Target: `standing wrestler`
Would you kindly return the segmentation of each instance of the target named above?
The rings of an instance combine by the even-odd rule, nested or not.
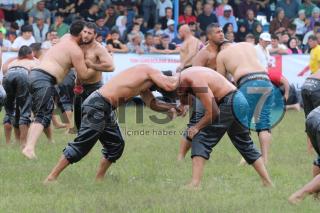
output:
[[[32,49],[27,46],[21,46],[18,52],[18,58],[10,62],[3,65],[4,79],[3,81],[4,87],[7,93],[7,98],[5,104],[6,115],[8,116],[12,125],[19,128],[20,140],[20,144],[22,147],[25,145],[28,129],[30,123],[31,111],[31,98],[29,93],[28,84],[28,77],[30,70],[38,65],[38,60],[33,57]]]
[[[84,101],[90,94],[98,89],[103,85],[102,80],[102,72],[112,72],[114,69],[114,65],[112,57],[104,47],[95,40],[97,34],[96,29],[97,31],[97,26],[93,23],[88,22],[84,28],[82,35],[83,40],[85,44],[80,46],[85,54],[85,61],[90,71],[90,76],[85,80],[81,80],[81,85],[77,85],[78,89],[79,87],[83,87],[79,90],[83,92],[77,95],[74,108],[75,112],[74,116],[76,127],[79,131],[81,123],[81,106]]]
[[[224,34],[222,28],[217,23],[213,23],[208,26],[206,32],[208,39],[208,44],[198,52],[192,61],[192,66],[201,66],[210,68],[216,71],[216,57],[218,53],[219,46],[224,40]],[[189,122],[188,127],[193,126],[203,115],[204,109],[199,99],[193,98],[193,107],[192,115]],[[191,147],[191,142],[187,137],[187,132],[185,132],[180,142],[180,147],[178,157],[178,161],[183,160],[186,154]]]
[[[189,94],[196,96],[202,103],[204,110],[203,116],[192,126],[188,130],[188,138],[192,141],[191,145],[192,169],[192,180],[187,186],[188,189],[199,189],[206,160],[210,159],[210,154],[212,150],[218,143],[227,131],[229,137],[236,148],[249,164],[251,163],[261,178],[262,182],[264,186],[271,186],[272,183],[264,164],[261,156],[250,137],[248,129],[239,124],[233,113],[233,101],[237,102],[237,106],[242,115],[241,120],[245,122],[248,118],[248,104],[242,93],[237,91],[236,87],[232,84],[222,75],[209,68],[196,66],[192,66],[180,74],[179,85],[177,93],[182,104],[186,104],[186,101]]]
[[[53,133],[48,132],[52,114],[54,107],[54,101],[53,99],[55,92],[54,84],[61,83],[69,71],[71,67],[75,68],[80,79],[86,79],[89,75],[87,67],[84,59],[84,55],[79,45],[81,42],[81,32],[84,28],[85,22],[81,21],[76,21],[71,24],[70,30],[70,34],[63,36],[59,42],[47,51],[44,54],[40,61],[39,65],[31,71],[29,78],[29,86],[32,97],[32,109],[35,115],[35,120],[30,127],[28,133],[26,145],[22,152],[27,158],[31,159],[36,158],[35,149],[36,144],[42,132],[45,131],[49,136]]]
[[[126,70],[114,76],[112,81],[108,81],[105,85],[98,90],[92,93],[83,103],[83,113],[81,125],[77,136],[74,141],[69,143],[63,152],[63,154],[58,163],[53,169],[46,179],[44,183],[55,181],[63,170],[70,164],[74,163],[82,159],[92,148],[99,139],[103,146],[102,152],[103,156],[96,176],[97,181],[103,179],[107,170],[115,161],[121,157],[124,149],[124,141],[119,127],[115,117],[114,109],[126,102],[133,97],[140,95],[147,106],[156,111],[170,113],[175,112],[175,105],[162,102],[156,99],[153,95],[150,89],[154,85],[166,91],[171,91],[175,90],[178,84],[178,79],[174,77],[165,76],[158,70],[146,65],[137,65]]]

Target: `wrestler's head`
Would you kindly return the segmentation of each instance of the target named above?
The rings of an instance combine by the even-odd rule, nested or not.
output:
[[[186,24],[182,25],[181,25],[179,29],[179,34],[181,39],[184,40],[188,37],[191,33],[190,27]]]
[[[224,34],[222,29],[219,24],[215,23],[211,23],[213,24],[208,25],[206,31],[207,35],[208,41],[214,44],[219,45],[224,41]]]
[[[18,59],[33,59],[32,49],[28,46],[24,45],[22,46],[21,46],[18,52]]]
[[[82,44],[88,44],[92,43],[95,39],[97,35],[97,28],[96,24],[91,22],[87,22],[84,28],[81,33],[82,35]]]
[[[37,58],[38,60],[42,54],[41,43],[32,43],[30,46],[31,50],[32,48],[32,53],[33,57]]]
[[[84,28],[85,24],[85,21],[81,20],[77,20],[73,22],[72,23],[70,27],[70,34],[75,37],[77,38],[77,43],[80,44],[82,40],[82,38],[81,33]]]

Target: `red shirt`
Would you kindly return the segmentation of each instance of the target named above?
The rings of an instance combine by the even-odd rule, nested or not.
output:
[[[179,23],[189,24],[191,22],[197,23],[195,22],[197,22],[197,18],[194,16],[186,16],[182,15],[180,16],[179,17]]]
[[[269,70],[268,73],[268,75],[273,84],[277,85],[275,86],[280,86],[281,84],[282,73],[281,70],[271,69],[273,70]]]

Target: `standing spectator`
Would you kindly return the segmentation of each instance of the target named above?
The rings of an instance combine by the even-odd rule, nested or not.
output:
[[[173,4],[172,6],[172,1],[170,0],[159,0],[158,3],[158,10],[159,18],[160,20],[165,17],[166,17],[166,10],[167,8],[171,8],[172,10]]]
[[[191,5],[187,5],[184,10],[184,15],[180,15],[179,18],[179,24],[189,24],[191,22],[197,22],[197,18],[193,15],[192,7]]]
[[[48,33],[49,29],[49,25],[44,22],[44,18],[43,14],[40,13],[36,15],[35,20],[36,18],[36,23],[34,23],[32,24],[34,37],[37,43],[41,43],[46,40],[46,34]]]
[[[259,24],[261,23],[257,24],[253,32],[253,34],[255,38],[255,42],[258,43],[260,38],[260,36],[263,32],[263,28],[261,24]]]
[[[311,35],[308,39],[308,44],[311,50],[310,55],[310,59],[309,66],[312,74],[313,74],[319,71],[320,59],[320,47],[317,41],[317,37],[313,35]]]
[[[299,9],[302,10],[306,11],[305,12],[305,16],[309,18],[310,17],[311,17],[313,9],[317,6],[311,2],[313,1],[311,0],[304,0],[304,2],[300,5]]]
[[[293,37],[289,39],[288,44],[287,54],[302,54],[302,50],[298,47],[298,39],[295,37]]]
[[[144,27],[147,28],[149,27],[147,26],[151,26],[156,23],[156,8],[157,6],[154,0],[143,0],[142,3],[142,7],[144,23]],[[150,21],[152,24],[149,25]],[[152,18],[154,19],[151,19]]]
[[[308,19],[306,19],[305,11],[303,10],[299,10],[298,14],[298,18],[295,19],[293,23],[296,25],[296,36],[300,39],[298,40],[302,41],[304,35],[307,31],[307,25]]]
[[[266,71],[267,70],[268,70],[270,59],[270,54],[267,48],[267,47],[271,41],[271,37],[269,33],[263,33],[260,35],[259,42],[256,46],[255,46],[260,63],[262,64]]]
[[[270,43],[267,47],[267,51],[268,50],[270,54],[277,55],[287,54],[287,52],[288,48],[283,44],[281,44],[280,45],[278,36],[274,35],[272,35],[271,38],[271,45]]]
[[[240,22],[238,25],[239,30],[238,31],[236,34],[235,39],[236,42],[244,42],[245,40],[245,38],[248,32],[247,33],[246,25],[244,23]]]
[[[270,3],[273,1],[267,0],[251,0],[257,4],[257,11],[259,11],[259,12],[264,14],[265,15],[266,15],[268,23],[269,21],[270,23],[271,17]]]
[[[215,12],[216,16],[223,16],[224,12],[224,8],[226,4],[227,6],[229,2],[228,0],[222,0],[220,4],[216,7]],[[232,10],[231,15],[234,15]]]
[[[170,19],[172,20],[169,20],[167,24],[168,28],[164,30],[164,33],[168,35],[169,35],[170,41],[171,43],[172,41],[173,40],[175,35],[174,30],[174,20]]]
[[[318,31],[319,33],[320,29],[320,22],[315,22],[313,30],[306,33],[304,36],[302,43],[303,45],[307,45],[309,36],[313,35],[315,36]]]
[[[105,42],[106,38],[109,33],[109,28],[104,25],[104,21],[103,17],[99,17],[96,22],[97,28],[96,30],[98,35],[99,33],[102,37],[102,41]]]
[[[104,19],[104,25],[110,29],[116,24],[117,15],[116,14],[115,9],[113,5],[111,5],[105,10]]]
[[[95,0],[75,0],[76,4],[75,5],[75,9],[76,15],[80,15],[81,14],[87,10],[93,5],[94,1]],[[66,0],[69,1],[74,1],[72,0]]]
[[[63,14],[59,13],[56,13],[55,16],[55,21],[53,25],[51,26],[51,30],[53,30],[57,32],[59,37],[61,37],[65,34],[68,33],[69,29],[69,24],[68,26],[65,22],[64,24],[64,19]]]
[[[298,0],[281,0],[277,3],[277,7],[279,7],[283,9],[286,17],[291,20],[292,20],[297,17],[298,12],[300,4],[296,1]]]
[[[45,8],[45,1],[39,1],[36,6],[36,7],[31,10],[29,14],[29,19],[28,21],[31,26],[35,21],[35,17],[40,14],[42,14],[44,18],[46,24],[48,24],[50,26],[51,21],[50,23],[51,14],[49,10]]]
[[[11,47],[12,43],[8,40],[6,39],[4,34],[1,30],[0,33],[0,47],[2,51],[3,52],[8,51]]]
[[[96,22],[96,21],[98,18],[97,13],[98,15],[99,9],[99,8],[97,4],[92,4],[92,5],[88,10],[84,10],[80,15],[84,18],[85,21],[90,22]]]
[[[145,41],[143,43],[143,48],[146,54],[147,53],[151,53],[151,50],[154,49],[154,39],[153,34],[149,33],[148,32],[145,36]]]
[[[256,26],[256,25],[260,23],[259,21],[255,19],[254,11],[250,9],[246,12],[247,16],[244,20],[244,25],[245,25],[248,32],[253,33]]]
[[[58,0],[57,11],[59,13],[64,17],[66,22],[70,24],[75,15],[79,15],[76,10],[76,0]]]
[[[277,8],[275,18],[271,21],[270,26],[269,32],[272,34],[275,34],[279,32],[284,32],[289,25],[290,21],[285,17],[285,13],[283,9],[284,8]]]
[[[35,40],[33,36],[32,35],[33,29],[32,25],[25,25],[21,27],[21,36],[17,37],[13,43],[10,49],[10,51],[15,51],[15,52],[19,51],[20,47],[24,45],[28,46],[33,43],[35,43]]]
[[[129,52],[130,53],[142,54],[144,53],[144,49],[143,49],[144,47],[142,43],[142,40],[139,34],[138,33],[133,35],[132,36],[132,41],[131,41],[127,44]]]
[[[217,16],[213,14],[213,10],[212,6],[208,3],[207,2],[204,6],[204,10],[203,14],[202,14],[198,16],[198,20],[199,26],[202,31],[206,31],[207,26],[212,23],[217,23],[218,21]]]
[[[107,48],[109,51],[110,52],[120,53],[124,53],[128,52],[128,47],[120,41],[120,32],[118,30],[114,29],[111,32],[111,38],[107,40]]]
[[[172,43],[170,43],[170,39],[168,35],[164,34],[161,36],[160,43],[161,44],[155,45],[155,49],[152,50],[152,53],[171,54],[180,52],[177,50],[176,45]]]
[[[41,50],[42,49],[46,50],[49,49],[59,41],[58,33],[56,31],[52,30],[48,32],[46,37],[47,37],[46,41],[43,42],[41,46]]]
[[[118,16],[116,20],[116,24],[117,30],[118,30],[120,34],[120,38],[123,38],[124,36],[124,34],[126,30],[126,26],[127,20],[126,16]]]
[[[249,10],[253,11],[255,17],[257,13],[257,5],[251,0],[243,0],[238,6],[238,17],[239,19],[243,19],[246,18],[247,11]]]
[[[18,18],[19,14],[18,13],[18,6],[17,1],[13,0],[9,0],[3,1],[4,0],[0,1],[0,15],[3,17],[0,17],[0,19],[5,19],[5,21],[10,22],[15,22]],[[2,12],[4,13],[1,13]]]
[[[173,12],[172,8],[168,7],[164,10],[167,12],[165,12],[166,14],[164,18],[163,16],[160,20],[161,25],[162,23],[162,28],[163,30],[167,28],[168,27],[167,24],[169,20],[173,19]]]
[[[308,30],[306,31],[310,31],[313,30],[315,22],[320,22],[320,9],[317,7],[315,7],[312,12],[312,17],[310,19],[310,23],[308,27]]]
[[[203,5],[202,0],[197,0],[195,4],[193,5],[195,5],[194,9],[194,13],[197,18],[200,14],[204,13],[203,12]]]
[[[238,30],[238,28],[235,17],[231,15],[232,9],[233,8],[229,5],[225,5],[224,10],[224,14],[223,16],[219,16],[218,18],[220,26],[222,27],[227,23],[231,23],[233,26],[234,33],[235,32],[239,31]]]

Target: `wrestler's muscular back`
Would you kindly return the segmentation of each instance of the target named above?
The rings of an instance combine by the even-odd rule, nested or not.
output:
[[[39,61],[37,60],[23,59],[21,60],[17,59],[13,61],[8,65],[9,70],[12,67],[19,66],[24,67],[30,71],[33,68],[38,65]]]

